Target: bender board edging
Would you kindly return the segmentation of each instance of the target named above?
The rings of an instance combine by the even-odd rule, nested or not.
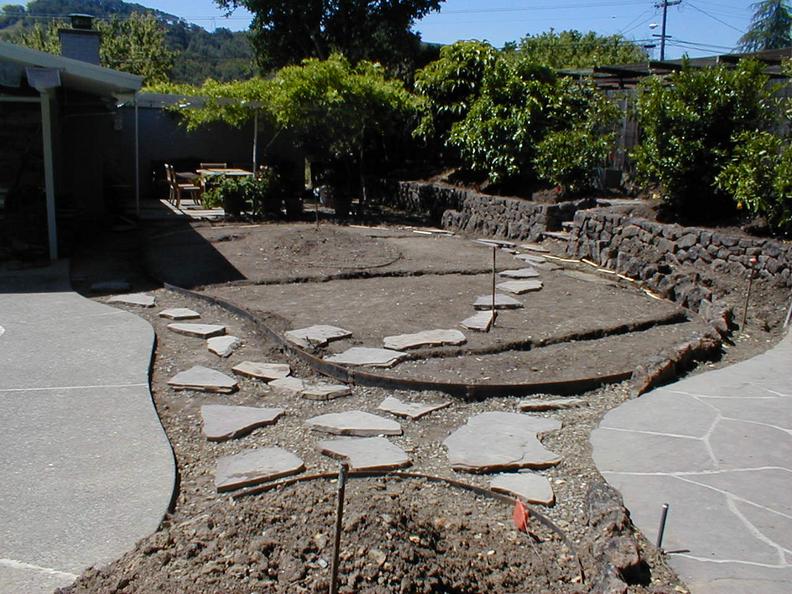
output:
[[[164,287],[168,290],[216,305],[246,319],[283,348],[303,360],[317,372],[349,384],[398,390],[431,391],[438,391],[467,400],[478,400],[490,397],[507,395],[524,396],[541,393],[565,396],[589,391],[605,385],[624,381],[633,377],[633,371],[622,372],[603,376],[582,378],[562,381],[524,384],[472,384],[426,381],[396,378],[349,368],[317,357],[291,344],[257,317],[245,309],[226,300],[200,293],[164,282]]]

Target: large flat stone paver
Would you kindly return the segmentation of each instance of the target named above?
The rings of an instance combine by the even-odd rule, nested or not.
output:
[[[418,402],[404,402],[394,397],[390,396],[384,399],[377,409],[389,412],[396,416],[405,417],[416,420],[435,411],[443,409],[451,405],[451,400],[433,404]]]
[[[344,329],[328,325],[315,325],[309,327],[287,331],[283,334],[286,340],[303,348],[326,347],[330,342],[351,337],[353,333]]]
[[[191,390],[215,393],[232,393],[238,389],[238,382],[233,378],[228,376],[223,373],[213,369],[202,366],[193,366],[192,368],[178,373],[167,382],[174,390]]]
[[[292,371],[288,364],[281,364],[260,362],[244,361],[231,368],[233,372],[239,375],[269,382],[270,381],[288,377]]]
[[[321,453],[337,459],[346,460],[353,470],[387,470],[405,467],[410,464],[409,456],[401,448],[382,437],[371,437],[367,438],[343,438],[331,440],[322,440],[317,444],[317,448]]]
[[[621,492],[634,521],[651,542],[656,540],[660,509],[663,502],[670,505],[663,547],[669,551],[684,551],[668,555],[670,563],[694,594],[758,592],[774,594],[789,593],[792,577],[792,455],[792,334],[788,334],[778,345],[766,353],[730,367],[703,373],[655,390],[608,413],[591,436],[594,459],[604,478]]]
[[[275,424],[279,418],[285,414],[284,408],[265,408],[242,406],[214,405],[203,405],[200,410],[203,421],[203,432],[209,441],[224,441],[245,435],[260,427]]]
[[[212,337],[221,336],[226,333],[226,327],[222,325],[190,323],[173,323],[168,325],[168,329],[179,334],[201,338],[208,339]]]
[[[561,459],[542,445],[538,438],[538,434],[560,429],[561,423],[556,420],[516,413],[500,412],[485,412],[469,418],[466,424],[451,434],[442,444],[447,448],[449,462],[454,470],[476,473],[483,473],[522,468],[542,468],[558,464]]]
[[[427,346],[460,345],[466,343],[466,338],[463,333],[458,330],[452,329],[435,329],[409,334],[405,334],[386,337],[383,342],[383,346],[387,349],[396,350],[403,350]]]
[[[197,319],[201,318],[200,313],[188,308],[170,308],[159,312],[158,316],[161,317],[177,321],[184,320]]]
[[[133,314],[83,298],[70,290],[67,261],[48,268],[15,273],[0,273],[0,322],[7,330],[0,343],[0,418],[4,420],[0,438],[0,510],[0,592],[49,593],[56,587],[69,585],[87,566],[107,564],[135,546],[136,541],[157,530],[171,500],[175,478],[175,467],[170,446],[159,422],[148,386],[148,372],[155,336],[150,324]]]
[[[215,485],[218,492],[223,492],[274,480],[302,472],[305,467],[303,461],[296,455],[280,447],[260,448],[219,458],[216,465]]]
[[[399,423],[364,411],[354,410],[340,413],[330,413],[310,418],[305,423],[308,427],[317,431],[338,435],[366,437],[384,435],[402,435],[402,429]]]
[[[494,300],[494,306],[496,310],[503,309],[519,309],[524,307],[523,303],[507,295],[496,293]],[[477,298],[474,304],[474,308],[478,310],[491,311],[493,304],[493,300],[492,295],[485,295]]]
[[[119,295],[111,297],[108,301],[110,303],[120,303],[130,305],[134,305],[147,308],[155,306],[155,298],[153,295],[144,293],[133,293],[131,294]]]
[[[540,275],[535,269],[530,267],[520,269],[508,270],[497,273],[503,277],[515,279],[529,279],[538,278]]]
[[[517,497],[528,503],[547,505],[552,505],[555,500],[555,495],[548,479],[541,475],[533,473],[521,472],[517,473],[501,474],[493,478],[490,482],[490,487],[493,491],[503,493]]]
[[[325,360],[336,363],[353,366],[364,366],[388,368],[393,366],[408,356],[402,352],[389,349],[361,347],[353,347],[343,352],[338,354],[325,357]]]

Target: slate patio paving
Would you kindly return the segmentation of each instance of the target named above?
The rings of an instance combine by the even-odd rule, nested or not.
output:
[[[723,369],[706,372],[653,391],[608,413],[591,436],[595,463],[607,481],[620,491],[635,523],[652,542],[656,541],[661,504],[668,503],[670,507],[663,545],[672,566],[694,594],[789,593],[792,588],[792,354],[792,334],[788,334],[775,348],[754,358]]]

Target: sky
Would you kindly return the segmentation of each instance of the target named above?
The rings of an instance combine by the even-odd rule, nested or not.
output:
[[[484,39],[498,47],[509,41],[515,41],[528,34],[538,34],[553,28],[557,31],[573,29],[607,35],[619,33],[642,44],[658,44],[652,51],[652,58],[659,59],[659,42],[653,35],[659,35],[663,9],[656,8],[657,0],[445,0],[439,13],[432,13],[417,23],[416,28],[427,42],[450,43],[460,39]],[[752,16],[751,1],[729,0],[682,0],[680,5],[669,7],[667,33],[672,37],[667,42],[666,59],[680,58],[685,53],[692,57],[728,53],[737,46],[738,40],[748,27]],[[184,18],[209,30],[215,27],[224,27],[234,30],[246,30],[250,22],[250,14],[238,8],[228,20],[212,0],[134,0],[139,3]]]

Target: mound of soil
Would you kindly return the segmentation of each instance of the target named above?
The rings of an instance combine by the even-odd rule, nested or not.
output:
[[[580,579],[576,556],[555,534],[534,521],[531,526],[534,538],[513,529],[510,507],[502,502],[420,480],[353,479],[348,486],[339,571],[341,592],[459,593],[500,592],[573,592]],[[168,526],[140,543],[137,549],[105,569],[90,570],[62,594],[94,592],[246,592],[323,592],[328,590],[331,569],[336,495],[334,482],[319,479],[236,501],[220,501],[204,514],[177,525]],[[501,516],[502,522],[492,522],[492,515]]]

